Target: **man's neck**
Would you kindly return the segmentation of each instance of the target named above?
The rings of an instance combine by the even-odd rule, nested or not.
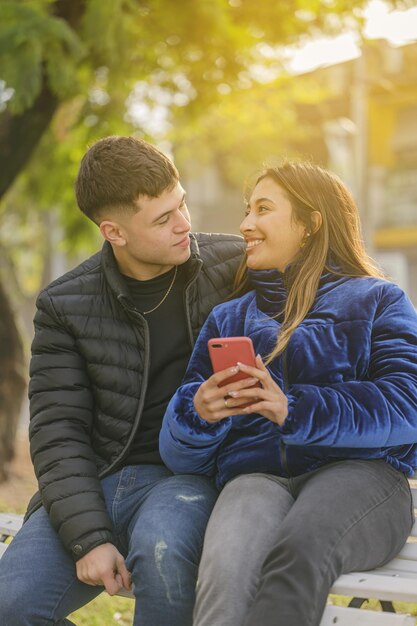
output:
[[[134,279],[141,281],[150,280],[170,271],[173,267],[173,265],[169,265],[149,264],[137,261],[131,258],[127,258],[117,249],[113,248],[114,254],[120,273]]]

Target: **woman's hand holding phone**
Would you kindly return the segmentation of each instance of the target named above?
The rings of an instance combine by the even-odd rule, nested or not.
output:
[[[276,423],[282,425],[288,413],[288,405],[286,396],[272,378],[259,355],[255,358],[251,340],[246,337],[233,337],[221,339],[209,339],[209,351],[215,373],[201,385],[194,398],[194,405],[197,412],[202,419],[213,423],[232,415],[255,412]],[[246,363],[237,360],[241,354]],[[224,367],[232,363],[232,367]]]
[[[238,364],[240,371],[259,380],[262,386],[261,388],[248,387],[237,391],[229,390],[229,394],[238,405],[240,401],[249,402],[251,403],[241,411],[245,413],[256,413],[282,426],[288,414],[288,401],[286,396],[281,389],[275,382],[270,373],[264,364],[260,355],[256,355],[256,368],[240,363]]]
[[[254,385],[259,381],[255,377],[249,376],[237,381],[228,384],[224,384],[227,380],[238,373],[240,369],[237,365],[216,373],[209,377],[199,388],[194,397],[194,406],[199,416],[208,422],[213,423],[230,416],[235,415],[244,411],[241,407],[238,411],[236,407],[244,402],[235,401],[231,396],[231,392],[238,392],[249,386]]]

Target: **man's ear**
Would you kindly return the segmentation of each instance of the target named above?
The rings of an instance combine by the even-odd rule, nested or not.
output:
[[[312,234],[314,234],[318,232],[322,225],[323,220],[322,217],[321,213],[318,211],[313,211],[311,215]]]
[[[99,224],[99,228],[102,235],[110,244],[121,247],[126,245],[126,239],[124,235],[123,231],[119,225],[115,222],[108,220],[104,220]]]

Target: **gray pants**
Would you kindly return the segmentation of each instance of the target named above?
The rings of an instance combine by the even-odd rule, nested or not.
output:
[[[340,574],[371,569],[381,565],[395,556],[404,544],[410,532],[413,521],[411,493],[406,477],[381,460],[371,461],[346,460],[328,465],[313,472],[289,479],[263,474],[240,475],[225,486],[215,506],[207,528],[197,587],[197,595],[193,626],[318,626],[322,617],[330,587]]]

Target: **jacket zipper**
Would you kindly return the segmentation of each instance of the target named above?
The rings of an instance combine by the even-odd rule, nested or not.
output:
[[[280,447],[281,463],[285,473],[290,478],[291,474],[289,467],[287,456],[287,449],[284,442],[281,439],[280,443]],[[283,379],[283,392],[286,394],[288,387],[288,377],[287,356],[286,347],[282,354]]]
[[[189,308],[187,305],[187,294],[192,283],[196,282],[201,266],[200,266],[186,286],[184,290],[184,303],[187,327],[191,346],[192,349],[194,345],[194,340],[190,315]],[[129,307],[125,307],[129,314],[139,319],[143,325],[145,332],[145,353],[144,362],[149,364],[150,350],[150,345],[149,328],[145,318],[137,311]],[[123,450],[117,459],[98,476],[102,478],[110,473],[123,459],[127,450],[129,449],[130,444],[134,437],[140,420],[133,427],[129,438]],[[138,410],[136,415],[141,415],[145,398],[149,371],[149,367],[145,366],[143,377],[142,392],[139,402]]]
[[[188,295],[192,284],[196,281],[199,274],[201,270],[201,262],[200,266],[196,269],[194,274],[186,285],[184,289],[183,301],[184,305],[185,314],[187,327],[191,348],[193,349],[195,343],[190,313],[190,307],[188,301],[189,300]]]
[[[100,479],[106,476],[118,466],[123,459],[137,431],[140,420],[137,420],[137,416],[142,414],[143,407],[145,399],[147,387],[149,370],[149,366],[147,365],[144,369],[141,391],[138,407],[134,424],[131,431],[130,436],[118,458],[109,466],[98,475]],[[145,318],[137,311],[129,307],[124,307],[128,314],[140,320],[143,326],[145,334],[145,349],[144,362],[148,364],[150,356],[150,343],[149,328]]]

